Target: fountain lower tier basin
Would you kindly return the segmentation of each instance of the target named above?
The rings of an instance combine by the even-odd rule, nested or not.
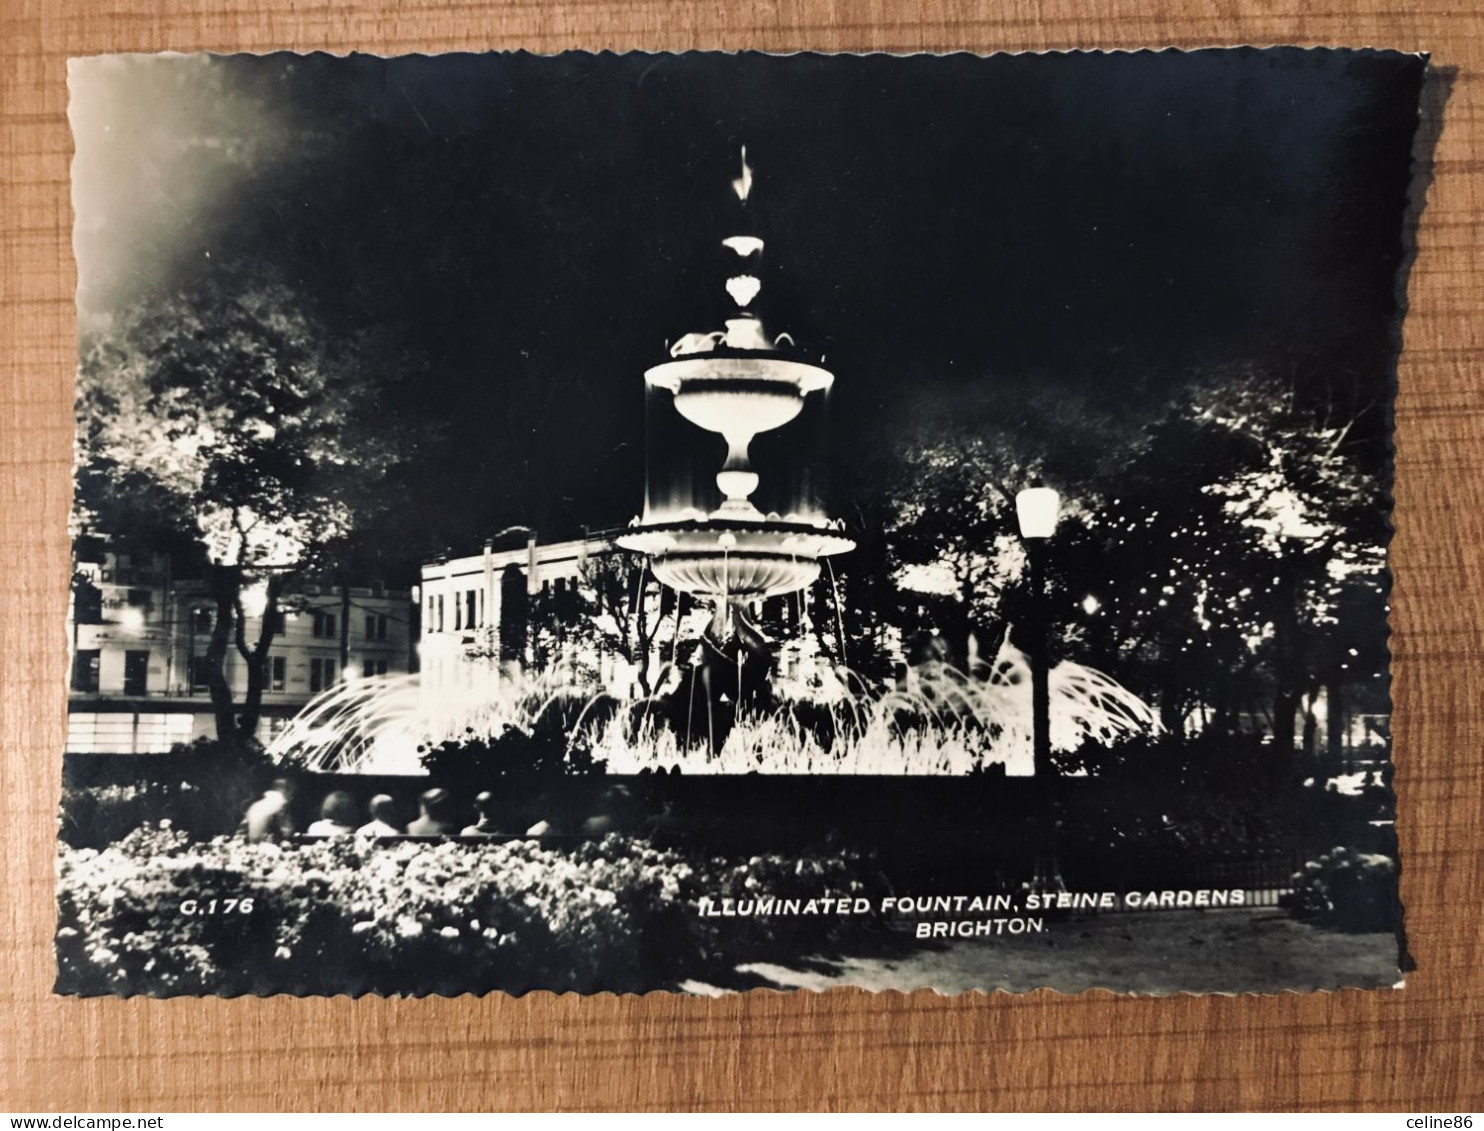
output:
[[[820,558],[852,549],[855,543],[828,526],[786,522],[686,521],[638,526],[616,540],[621,547],[648,555],[655,575],[666,586],[695,595],[724,598],[773,596],[804,589],[816,580],[820,571]]]

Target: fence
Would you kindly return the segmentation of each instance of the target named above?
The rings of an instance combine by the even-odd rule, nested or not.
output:
[[[1194,854],[1110,854],[1095,861],[1069,863],[1062,872],[1068,890],[1152,893],[1167,892],[1243,892],[1243,907],[1276,908],[1282,896],[1293,891],[1292,876],[1321,851],[1294,846],[1256,858]],[[1113,911],[1148,910],[1148,905],[1126,906],[1121,899]]]

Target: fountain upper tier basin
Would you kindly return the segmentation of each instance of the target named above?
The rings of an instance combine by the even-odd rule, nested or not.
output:
[[[803,589],[818,579],[820,558],[852,549],[855,543],[827,523],[768,521],[745,522],[712,519],[638,525],[617,540],[620,546],[649,555],[654,575],[666,586],[698,596],[726,598],[775,596]]]
[[[759,356],[749,351],[717,350],[705,354],[688,356],[655,366],[644,374],[648,384],[673,392],[677,412],[701,428],[730,437],[748,437],[778,428],[797,417],[809,392],[827,390],[833,383],[833,374],[819,366],[774,356]]]

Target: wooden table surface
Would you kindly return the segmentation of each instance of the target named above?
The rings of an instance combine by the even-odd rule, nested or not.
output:
[[[603,0],[373,4],[352,0],[4,0],[0,44],[0,714],[0,1110],[51,1112],[310,1109],[697,1108],[1380,1109],[1442,1114],[1479,1108],[1483,1087],[1484,732],[1478,715],[1484,672],[1480,571],[1484,560],[1484,373],[1481,369],[1484,163],[1484,14],[1467,0],[943,0],[928,2],[609,3]],[[1418,966],[1403,991],[1145,1000],[1110,996],[754,993],[714,1001],[668,995],[401,1000],[70,1000],[51,997],[55,813],[64,736],[73,341],[66,58],[111,51],[361,48],[386,53],[496,47],[940,51],[1282,43],[1389,47],[1433,53],[1433,109],[1446,102],[1411,287],[1398,399],[1394,627],[1396,755],[1407,925]]]

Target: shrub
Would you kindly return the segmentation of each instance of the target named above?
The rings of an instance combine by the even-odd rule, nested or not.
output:
[[[792,946],[827,943],[843,923],[839,918],[715,920],[695,915],[698,899],[743,895],[759,884],[775,895],[841,896],[862,892],[867,872],[861,858],[843,854],[811,862],[761,856],[742,862],[655,848],[647,842],[615,835],[563,849],[528,840],[495,845],[467,844],[357,843],[353,838],[284,847],[223,838],[195,844],[173,829],[141,829],[105,850],[63,850],[59,868],[58,990],[79,993],[410,992],[553,989],[636,991],[676,985],[686,977],[717,976],[785,939]],[[184,915],[181,905],[187,898],[252,901],[214,915]]]
[[[1394,860],[1386,855],[1352,852],[1341,845],[1305,864],[1304,869],[1292,875],[1294,890],[1283,899],[1283,906],[1292,916],[1324,926],[1347,931],[1382,931],[1392,929],[1398,920],[1397,872]]]
[[[169,818],[175,827],[203,839],[235,830],[248,804],[283,770],[275,766],[255,744],[242,748],[204,739],[176,746],[168,755],[69,757],[65,759],[58,839],[75,848],[103,848],[143,825]]]
[[[445,741],[427,748],[421,753],[421,763],[431,779],[449,786],[482,789],[509,779],[553,779],[568,775],[603,774],[603,762],[594,759],[587,741],[570,741],[565,733],[552,727],[536,727],[529,731],[513,725],[505,725],[501,731],[489,737],[478,737],[471,728],[462,739]]]
[[[181,787],[156,782],[91,786],[64,785],[58,837],[65,844],[75,848],[100,847],[119,840],[144,824],[156,822],[179,811]]]

